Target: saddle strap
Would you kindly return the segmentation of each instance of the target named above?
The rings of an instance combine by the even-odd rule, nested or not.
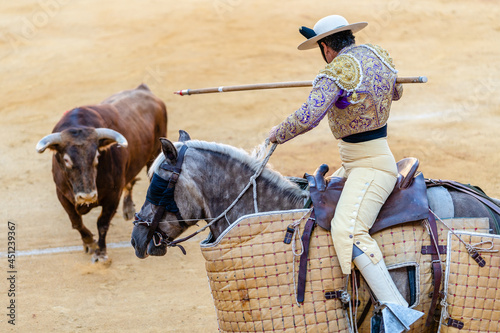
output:
[[[340,290],[336,291],[331,291],[325,292],[324,297],[325,295],[325,299],[334,299],[341,298],[342,296],[343,290]]]
[[[305,225],[302,237],[303,252],[300,258],[297,287],[297,303],[304,303],[305,292],[305,288],[307,273],[307,264],[309,249],[310,240],[312,232],[316,224],[315,219],[314,210],[310,216]]]
[[[461,321],[450,318],[448,318],[448,320],[444,323],[446,326],[453,327],[458,329],[462,329],[464,327],[464,323]]]
[[[430,327],[433,322],[434,314],[437,307],[442,277],[442,271],[441,260],[439,254],[438,235],[436,222],[433,214],[429,211],[428,223],[429,221],[431,236],[431,246],[433,247],[432,256],[432,265],[434,281],[434,288],[432,294],[432,299],[430,307],[426,321],[426,327]]]
[[[421,253],[424,255],[436,254],[435,251],[435,246],[431,245],[427,246],[422,246]],[[439,254],[445,254],[447,253],[447,249],[445,245],[440,245],[438,246]]]

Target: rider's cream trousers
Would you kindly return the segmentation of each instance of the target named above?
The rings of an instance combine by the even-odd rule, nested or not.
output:
[[[352,253],[354,243],[376,264],[382,259],[382,254],[376,242],[368,233],[385,201],[394,188],[397,177],[397,168],[396,163],[385,138],[358,143],[348,143],[340,140],[339,145],[340,156],[343,163],[341,168],[332,175],[347,178],[347,179],[336,209],[334,217],[331,223],[331,233],[334,245],[343,273],[350,274],[352,262]]]

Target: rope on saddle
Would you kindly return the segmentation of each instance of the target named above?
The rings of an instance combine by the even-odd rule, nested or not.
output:
[[[438,216],[430,209],[428,210],[447,228],[448,228],[451,233],[464,245],[468,252],[471,257],[477,262],[480,267],[484,267],[486,263],[482,257],[480,256],[479,252],[483,252],[494,253],[498,252],[500,250],[493,250],[493,241],[486,241],[474,244],[469,244],[464,241],[449,225]],[[480,247],[485,244],[490,244],[489,248]]]

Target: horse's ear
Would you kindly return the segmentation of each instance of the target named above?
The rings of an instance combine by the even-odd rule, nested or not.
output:
[[[162,151],[164,155],[170,163],[175,165],[177,161],[177,154],[178,156],[177,150],[173,144],[172,142],[165,138],[160,138],[161,145],[162,147]]]
[[[179,130],[179,140],[177,141],[182,142],[183,142],[191,140],[190,136],[187,132],[183,130]]]

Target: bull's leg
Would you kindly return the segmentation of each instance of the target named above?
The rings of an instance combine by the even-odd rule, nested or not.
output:
[[[97,225],[99,236],[97,244],[98,246],[93,257],[93,262],[100,261],[105,261],[109,258],[107,256],[106,241],[106,237],[110,224],[111,219],[112,219],[116,212],[117,206],[118,208],[119,196],[115,203],[106,205],[102,207],[102,212],[97,221]]]
[[[123,208],[123,216],[125,220],[130,220],[134,218],[135,210],[135,204],[133,203],[132,196],[132,190],[134,185],[138,179],[139,178],[134,178],[130,183],[126,185],[124,189]]]
[[[91,231],[84,226],[81,215],[76,211],[74,204],[67,199],[60,191],[57,191],[58,198],[69,217],[72,224],[72,228],[77,230],[80,234],[83,242],[84,251],[87,253],[93,254],[97,247]]]

